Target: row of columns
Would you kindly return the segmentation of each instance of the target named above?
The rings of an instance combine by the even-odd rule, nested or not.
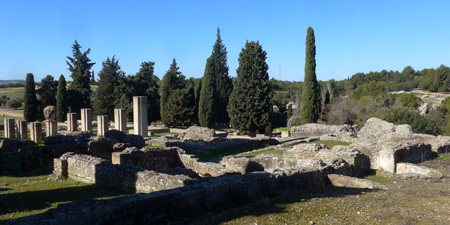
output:
[[[134,134],[146,137],[148,136],[147,97],[147,96],[133,96],[133,114]],[[17,138],[20,140],[25,140],[28,138],[27,121],[18,121],[15,125],[15,120],[7,118],[8,119],[4,119],[5,137],[10,138],[15,138],[15,126],[17,126]],[[114,116],[115,128],[120,131],[127,133],[127,128],[126,109],[114,109]],[[86,108],[81,110],[81,130],[92,132],[92,109]],[[37,143],[41,143],[42,139],[42,124],[38,122],[32,122],[30,125],[30,134],[31,140]],[[109,129],[109,119],[107,115],[99,115],[97,118],[98,136],[104,136]],[[67,131],[72,132],[78,130],[77,117],[77,113],[67,113]],[[45,123],[47,136],[53,136],[58,134],[57,124],[57,120],[46,120]]]

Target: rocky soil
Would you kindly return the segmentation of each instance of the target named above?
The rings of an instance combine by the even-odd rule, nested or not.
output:
[[[415,177],[395,177],[381,174],[367,178],[384,183],[389,190],[377,190],[338,188],[330,185],[320,190],[305,190],[266,200],[250,205],[226,211],[219,214],[211,214],[190,222],[196,224],[450,224],[450,155],[442,153],[439,157],[420,164],[439,170],[445,177],[439,180],[427,179],[419,179]]]

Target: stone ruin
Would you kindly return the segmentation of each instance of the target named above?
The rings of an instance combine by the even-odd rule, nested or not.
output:
[[[53,178],[66,177],[83,182],[104,186],[110,186],[127,191],[137,193],[113,199],[67,203],[41,214],[13,221],[10,224],[36,224],[41,220],[49,224],[110,223],[167,223],[202,214],[230,208],[290,191],[306,188],[319,188],[329,183],[336,186],[357,188],[384,189],[382,185],[362,179],[351,177],[363,177],[370,169],[401,176],[414,174],[423,178],[440,179],[443,175],[432,169],[412,164],[428,159],[433,152],[446,153],[450,143],[450,137],[415,134],[409,125],[395,125],[372,117],[358,133],[352,126],[331,126],[309,124],[292,128],[290,138],[314,136],[324,140],[345,140],[353,143],[348,146],[336,146],[330,149],[324,145],[314,144],[298,144],[278,155],[262,154],[251,159],[237,156],[228,156],[214,162],[201,162],[183,149],[189,143],[209,142],[224,139],[219,145],[227,142],[227,138],[217,137],[213,130],[195,127],[184,135],[185,146],[177,146],[149,149],[142,147],[143,140],[137,140],[139,136],[130,138],[117,131],[109,131],[102,137],[87,136],[71,137],[62,137],[46,139],[46,145],[60,145],[59,149],[65,148],[67,152],[54,159]],[[280,143],[281,139],[270,138]],[[136,140],[140,144],[132,146]]]

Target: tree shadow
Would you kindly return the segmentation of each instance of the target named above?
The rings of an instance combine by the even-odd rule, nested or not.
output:
[[[112,197],[127,194],[124,192],[116,189],[105,187],[99,187],[95,185],[88,185],[90,186],[62,188],[61,189],[33,191],[19,193],[5,194],[0,194],[0,215],[10,213],[45,209],[51,207],[55,203],[64,203],[79,200],[85,200],[103,197],[102,198]]]

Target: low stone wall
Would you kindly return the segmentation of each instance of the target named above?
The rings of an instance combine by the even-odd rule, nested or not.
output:
[[[42,224],[45,220],[45,224],[157,224],[180,223],[196,216],[231,208],[258,201],[262,199],[278,195],[286,191],[308,188],[319,188],[325,186],[326,176],[325,170],[315,169],[304,169],[300,170],[279,170],[273,173],[263,172],[257,172],[239,176],[213,178],[184,187],[147,194],[137,194],[106,200],[94,200],[64,204],[59,206],[44,213],[12,221],[9,224]]]
[[[121,165],[130,164],[138,166],[148,170],[160,171],[169,169],[177,167],[184,167],[184,166],[178,154],[179,148],[162,148],[146,149],[144,148],[139,150],[136,148],[128,148],[121,152],[116,152],[112,153],[112,163],[114,164]]]
[[[339,138],[347,138],[356,137],[356,129],[353,127],[349,125],[328,125],[312,123],[311,124],[307,124],[299,126],[295,126],[291,128],[290,132],[292,137],[304,137],[315,136],[330,135],[335,136]]]
[[[72,153],[68,153],[54,160],[55,161],[54,174],[55,177],[63,176],[63,177],[67,176],[72,179],[87,183],[94,183],[97,185],[115,187],[119,189],[131,192],[138,192],[147,193],[181,187],[193,179],[185,175],[172,175],[146,170],[142,168],[128,164],[123,166],[121,165],[114,165],[106,160],[87,155],[77,155]]]

